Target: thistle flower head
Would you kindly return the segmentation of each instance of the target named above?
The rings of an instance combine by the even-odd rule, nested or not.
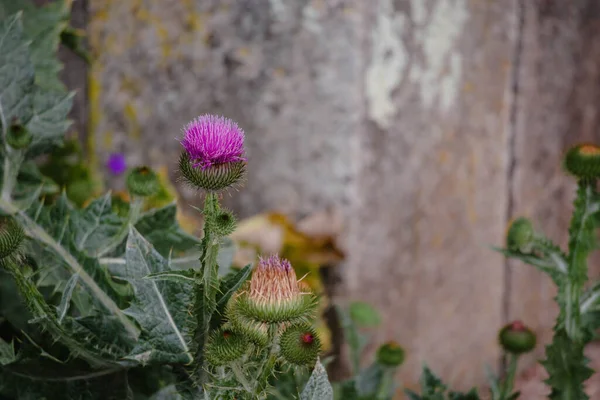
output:
[[[282,259],[276,255],[265,258],[261,257],[249,283],[237,298],[237,306],[235,307],[240,314],[260,322],[273,323],[309,318],[315,306],[314,297],[304,284],[298,281],[294,270],[288,260]]]
[[[579,144],[569,149],[564,158],[563,164],[565,169],[571,174],[580,179],[596,179],[600,177],[600,146],[592,144]]]
[[[536,344],[536,335],[520,321],[517,320],[510,323],[503,327],[499,334],[498,338],[501,345],[506,352],[514,354],[519,354],[526,353],[534,349]]]
[[[297,325],[292,325],[286,328],[282,334],[280,340],[281,353],[284,359],[290,363],[298,365],[314,365],[321,349],[321,342],[314,328],[307,324],[302,323]]]
[[[113,175],[121,175],[127,168],[127,164],[124,155],[119,153],[114,153],[109,156],[106,165],[107,167]]]
[[[180,141],[185,150],[182,154],[179,161],[179,168],[185,179],[194,186],[204,190],[217,191],[230,186],[241,180],[245,173],[244,138],[244,132],[236,123],[229,119],[212,115],[206,114],[195,119],[184,127],[184,138]]]
[[[397,343],[393,341],[386,343],[379,347],[377,351],[377,361],[382,365],[389,367],[398,367],[403,363],[405,358],[405,354],[404,349]]]

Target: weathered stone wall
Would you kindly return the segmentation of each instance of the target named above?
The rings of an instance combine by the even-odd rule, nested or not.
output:
[[[96,162],[103,163],[110,151],[126,152],[130,164],[167,165],[174,174],[181,126],[202,112],[219,113],[235,119],[246,130],[249,158],[249,177],[246,187],[226,200],[244,217],[271,208],[298,216],[327,207],[339,207],[345,216],[344,242],[348,258],[342,270],[343,286],[338,292],[338,301],[363,298],[383,311],[385,326],[375,335],[377,340],[396,339],[408,349],[408,359],[400,374],[407,387],[415,386],[423,361],[459,389],[483,382],[483,364],[495,365],[500,358],[495,332],[509,318],[521,318],[536,328],[547,341],[554,314],[551,285],[542,275],[520,264],[510,264],[488,247],[502,243],[507,220],[522,213],[531,217],[554,238],[564,241],[573,186],[560,170],[561,151],[568,143],[597,137],[600,58],[599,12],[597,1],[459,0],[89,0],[88,30],[96,62],[91,68],[89,82],[89,140]],[[184,187],[180,190],[188,202],[199,202]],[[113,179],[112,185],[119,187],[121,179]]]

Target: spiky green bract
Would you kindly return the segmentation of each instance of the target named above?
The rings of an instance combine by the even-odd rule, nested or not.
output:
[[[156,173],[146,166],[143,166],[132,169],[129,173],[126,180],[127,188],[131,194],[135,196],[146,197],[155,195],[160,189],[160,184]]]
[[[397,343],[392,341],[385,344],[379,347],[377,351],[376,358],[379,363],[385,366],[392,367],[397,367],[401,365],[404,361],[405,357],[405,353],[403,348]]]
[[[595,179],[600,177],[600,147],[593,144],[579,144],[568,150],[564,158],[563,166],[571,174],[581,179]]]
[[[277,323],[304,320],[309,320],[316,309],[317,304],[315,296],[309,293],[298,296],[287,301],[277,302],[270,302],[254,299],[246,293],[243,293],[236,298],[235,308],[239,314],[256,321],[261,321],[267,323]],[[245,285],[247,289],[250,285]]]
[[[14,149],[23,149],[28,147],[31,143],[33,139],[33,135],[21,124],[18,122],[14,122],[10,127],[7,133],[6,140],[9,145]]]
[[[507,249],[514,251],[520,251],[524,253],[530,253],[534,238],[534,230],[531,221],[522,217],[513,221],[508,230],[506,240]]]
[[[212,230],[219,236],[224,237],[229,235],[235,231],[237,224],[236,219],[234,215],[231,211],[226,209],[220,208],[215,216],[206,222],[211,225]]]
[[[234,296],[228,305],[227,308],[226,314],[234,330],[238,332],[260,347],[264,347],[268,344],[269,336],[268,334],[269,328],[268,324],[249,317],[236,308],[237,302]]]
[[[294,324],[285,329],[281,336],[280,340],[281,354],[287,362],[297,365],[314,365],[321,349],[321,345],[320,340],[314,328],[307,324]]]
[[[0,260],[8,257],[16,253],[22,243],[25,236],[24,230],[12,216],[0,216]]]
[[[240,358],[247,350],[249,346],[248,340],[242,335],[226,327],[213,331],[205,347],[205,356],[210,365],[215,366],[221,366]]]
[[[503,349],[507,352],[513,354],[521,354],[529,352],[535,348],[536,342],[536,335],[520,321],[515,321],[508,324],[501,329],[498,339]]]
[[[198,189],[215,192],[217,192],[240,183],[244,179],[246,168],[246,161],[238,161],[212,165],[204,169],[195,167],[188,154],[184,151],[179,158],[179,169],[185,180],[192,186]]]

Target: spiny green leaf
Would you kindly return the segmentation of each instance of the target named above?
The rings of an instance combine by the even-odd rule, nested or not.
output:
[[[333,389],[329,381],[327,373],[320,361],[317,362],[310,378],[300,396],[300,400],[333,400]]]
[[[70,11],[66,1],[60,0],[50,3],[42,7],[38,7],[30,0],[0,0],[0,20],[22,10],[23,16],[24,37],[30,42],[31,52],[31,60],[35,68],[35,83],[44,88],[65,91],[64,85],[60,80],[58,74],[62,69],[62,65],[57,56],[57,52],[61,33],[68,25]]]
[[[75,287],[76,287],[79,276],[78,274],[74,274],[67,282],[59,305],[57,309],[58,322],[61,323],[67,313]]]
[[[370,304],[363,302],[354,302],[350,304],[349,309],[350,316],[355,324],[360,327],[376,327],[380,325],[381,319],[377,310],[373,308]]]
[[[5,132],[15,117],[23,123],[29,121],[32,115],[32,96],[34,77],[34,70],[30,59],[28,43],[23,36],[21,13],[4,17],[0,22],[0,122]]]
[[[571,340],[564,329],[559,329],[555,334],[552,343],[546,347],[546,358],[542,363],[550,377],[545,381],[552,389],[550,398],[554,400],[562,400],[573,399],[584,400],[589,398],[584,391],[583,383],[591,376],[593,371],[587,366],[588,362],[584,355],[583,350],[584,345]]]
[[[190,287],[179,282],[167,281],[157,281],[143,278],[150,274],[168,271],[168,263],[135,228],[131,227],[128,237],[126,256],[126,277],[135,289],[135,298],[130,307],[126,310],[127,314],[136,319],[142,328],[142,334],[138,343],[128,358],[135,360],[143,364],[172,362],[187,363],[192,361],[187,339],[188,332],[182,331],[180,327],[185,326],[188,315],[188,308],[191,292]]]
[[[193,270],[178,270],[176,271],[170,270],[152,273],[144,277],[143,279],[147,279],[155,281],[169,281],[181,283],[193,283],[197,280],[195,278],[196,272]]]
[[[15,353],[14,346],[14,342],[8,343],[0,338],[0,365],[3,366],[10,364],[16,361],[17,358]]]

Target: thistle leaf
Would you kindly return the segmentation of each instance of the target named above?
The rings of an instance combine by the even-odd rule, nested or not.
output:
[[[15,353],[14,346],[14,342],[8,343],[0,338],[0,365],[5,366],[15,362],[17,358]]]
[[[329,381],[327,373],[320,361],[317,361],[312,374],[300,396],[300,400],[333,400],[333,389]]]
[[[188,317],[187,311],[190,300],[190,286],[177,282],[160,280],[143,279],[150,274],[169,271],[168,263],[135,228],[131,227],[128,237],[126,255],[126,277],[134,288],[135,298],[126,313],[137,320],[142,328],[142,334],[136,346],[128,357],[143,364],[176,362],[181,363],[190,363],[192,359],[186,338],[188,333],[178,328],[184,326]]]

